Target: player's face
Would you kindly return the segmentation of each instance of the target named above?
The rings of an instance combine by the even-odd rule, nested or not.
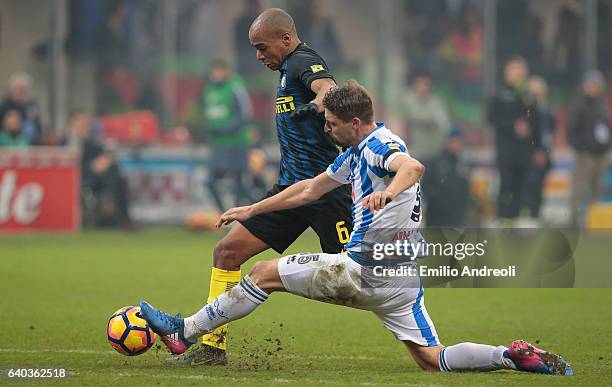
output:
[[[271,70],[275,71],[279,70],[286,55],[288,44],[287,39],[291,39],[285,34],[279,37],[272,36],[263,32],[260,28],[256,30],[251,32],[249,36],[251,44],[256,50],[256,58]]]
[[[350,146],[356,142],[356,130],[352,121],[345,122],[326,109],[325,114],[326,123],[325,124],[324,131],[330,135],[336,144],[341,147]]]

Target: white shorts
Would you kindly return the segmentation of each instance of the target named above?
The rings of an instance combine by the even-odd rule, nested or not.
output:
[[[318,253],[307,253],[281,257],[278,266],[281,281],[288,292],[315,300],[372,311],[383,321],[385,327],[391,331],[398,340],[408,340],[423,346],[434,346],[440,344],[435,328],[425,308],[422,288],[418,277],[402,277],[401,282],[389,282],[383,279],[375,285],[362,287],[362,266],[355,262],[345,253],[334,254]]]

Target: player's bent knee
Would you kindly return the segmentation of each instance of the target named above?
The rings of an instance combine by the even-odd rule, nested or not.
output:
[[[412,342],[408,341],[404,341],[405,345],[409,350],[413,358],[417,364],[422,370],[427,371],[440,371],[438,360],[439,352],[445,347],[441,345],[438,345],[430,347],[422,346]]]
[[[240,270],[240,266],[251,257],[269,248],[266,243],[262,241],[249,232],[246,228],[238,223],[230,231],[222,240],[218,242],[213,251],[213,263],[214,267],[224,270]]]
[[[254,283],[262,290],[268,293],[284,289],[278,270],[278,259],[274,259],[272,260],[260,261],[255,263],[249,274],[249,276]]]
[[[241,264],[244,260],[240,253],[239,249],[233,248],[233,243],[229,243],[221,239],[216,245],[213,251],[213,263],[214,267],[224,270],[239,270]]]

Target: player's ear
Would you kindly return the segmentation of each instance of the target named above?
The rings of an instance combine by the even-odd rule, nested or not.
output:
[[[352,120],[352,123],[353,129],[358,131],[360,129],[361,125],[361,121],[358,117],[354,117]]]
[[[283,43],[287,48],[290,44],[291,46],[292,38],[292,37],[290,33],[288,32],[286,32],[281,35],[282,44]]]

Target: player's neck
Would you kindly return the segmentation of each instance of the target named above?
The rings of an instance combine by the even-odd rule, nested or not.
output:
[[[286,55],[285,57],[289,56],[290,54],[294,52],[301,43],[301,41],[296,37],[290,46],[288,46],[288,50]]]
[[[355,148],[357,148],[363,139],[370,135],[377,127],[376,123],[377,122],[373,121],[371,122],[373,123],[362,126],[359,131],[359,135],[354,144],[350,144]]]

